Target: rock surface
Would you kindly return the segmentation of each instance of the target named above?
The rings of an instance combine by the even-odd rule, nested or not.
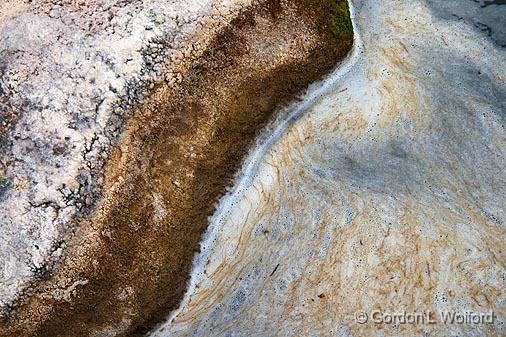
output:
[[[223,194],[259,129],[268,123],[275,108],[289,101],[308,84],[330,70],[349,50],[352,38],[345,1],[210,1],[40,1],[25,2],[7,1],[0,9],[0,238],[2,246],[0,253],[0,336],[103,336],[143,334],[177,305],[185,289],[192,258],[218,197]]]
[[[50,268],[50,264],[61,255],[65,235],[72,230],[71,218],[75,215],[87,216],[100,194],[103,166],[122,131],[124,122],[132,112],[132,106],[146,95],[151,84],[162,80],[177,81],[179,71],[177,62],[165,62],[171,58],[176,59],[190,44],[196,28],[217,11],[210,2],[188,2],[183,6],[174,5],[163,8],[163,2],[147,4],[106,1],[79,4],[41,1],[19,7],[18,12],[12,10],[2,22],[0,59],[2,110],[1,150],[2,178],[1,238],[3,248],[0,252],[0,259],[3,263],[0,293],[0,306],[4,313],[23,287],[35,278],[43,278]]]
[[[355,0],[356,48],[350,61],[323,83],[318,83],[303,102],[293,107],[293,114],[264,142],[260,143],[244,166],[243,176],[229,195],[222,199],[213,219],[192,277],[191,286],[180,308],[151,336],[504,336],[506,313],[505,269],[506,211],[506,72],[506,51],[470,20],[456,20],[440,12],[434,1]],[[443,322],[444,312],[462,314],[494,314],[493,323]],[[389,322],[386,315],[403,314],[431,315],[435,323],[419,320],[415,323]],[[449,12],[460,13],[463,1],[441,1]]]
[[[4,2],[0,7],[1,198],[0,239],[6,249],[0,253],[2,316],[0,336],[143,336],[180,304],[150,336],[505,336],[506,144],[506,76],[502,1],[386,0],[353,0],[355,32],[354,54],[326,80],[314,83],[302,101],[287,103],[310,82],[332,69],[350,47],[351,39],[340,1],[286,1],[82,2]],[[446,312],[494,314],[493,323],[444,323],[441,314]],[[404,312],[423,316],[416,324],[373,322],[374,316]],[[192,257],[211,214],[210,224],[186,288]],[[234,172],[239,172],[229,193],[214,204],[234,179]]]

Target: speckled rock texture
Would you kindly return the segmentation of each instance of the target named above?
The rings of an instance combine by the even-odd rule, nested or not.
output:
[[[231,193],[222,200],[213,218],[192,276],[191,286],[180,308],[151,336],[400,336],[504,336],[506,315],[506,134],[505,130],[506,110],[506,51],[495,38],[475,26],[476,16],[460,20],[450,14],[460,14],[463,6],[478,10],[486,1],[430,1],[354,0],[356,43],[353,56],[334,74],[314,88],[252,153]],[[443,321],[444,312],[456,313],[495,314],[492,322]],[[406,313],[432,316],[416,323],[375,319],[374,312],[392,315]],[[484,8],[498,12],[504,10],[497,4]],[[504,31],[504,15],[496,27]]]
[[[0,273],[0,313],[4,314],[23,288],[33,280],[43,278],[65,248],[65,236],[76,230],[69,221],[74,216],[87,216],[100,194],[103,181],[103,166],[123,130],[124,123],[131,114],[133,105],[140,102],[154,84],[163,81],[173,83],[181,80],[181,59],[198,54],[199,43],[205,44],[206,35],[195,36],[194,31],[204,24],[219,26],[226,23],[226,12],[233,9],[227,6],[223,15],[218,10],[224,4],[207,1],[188,1],[181,3],[126,1],[35,1],[28,4],[10,1],[2,5],[4,16],[0,25],[0,119],[0,147],[0,196],[2,204],[0,211],[1,268]],[[214,19],[215,15],[224,16],[223,21]]]
[[[231,183],[244,155],[260,129],[271,121],[273,111],[290,100],[310,83],[334,68],[351,48],[352,36],[346,1],[341,0],[253,1],[245,0],[133,1],[39,1],[3,1],[0,5],[0,283],[0,336],[98,336],[143,335],[177,306],[185,290],[192,259],[215,203]]]

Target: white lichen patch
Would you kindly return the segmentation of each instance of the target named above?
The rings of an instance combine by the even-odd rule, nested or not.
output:
[[[153,193],[153,199],[152,203],[153,207],[153,219],[156,225],[159,225],[161,221],[165,218],[167,214],[167,210],[165,206],[165,202],[163,198],[160,194],[156,193]]]

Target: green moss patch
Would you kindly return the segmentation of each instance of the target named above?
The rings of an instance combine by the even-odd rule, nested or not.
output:
[[[348,40],[353,38],[353,29],[349,10],[348,1],[344,0],[329,0],[328,3],[330,14],[328,20],[328,24],[331,31],[335,38],[341,41]]]

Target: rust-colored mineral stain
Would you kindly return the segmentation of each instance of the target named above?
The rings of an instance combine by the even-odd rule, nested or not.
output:
[[[259,131],[268,123],[275,109],[288,102],[311,82],[328,72],[347,54],[352,44],[352,32],[347,32],[346,39],[336,40],[335,28],[329,27],[328,8],[341,1],[316,2],[309,0],[282,2],[268,0],[245,10],[218,35],[198,59],[194,61],[180,83],[172,87],[163,84],[155,88],[150,100],[128,124],[124,137],[109,162],[104,199],[92,218],[82,221],[64,262],[47,282],[40,284],[35,293],[19,311],[14,323],[1,323],[1,336],[84,336],[107,332],[119,336],[142,336],[178,305],[185,291],[193,257],[199,248],[199,242],[217,201],[231,183],[244,157]],[[69,288],[75,281],[79,281],[63,300],[55,297],[56,290]]]

